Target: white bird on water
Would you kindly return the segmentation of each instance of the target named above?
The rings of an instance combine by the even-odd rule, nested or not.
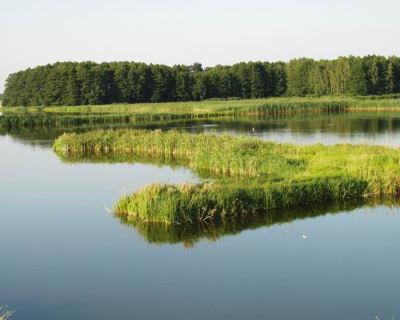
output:
[[[307,239],[307,236],[303,234],[302,237],[303,239]]]

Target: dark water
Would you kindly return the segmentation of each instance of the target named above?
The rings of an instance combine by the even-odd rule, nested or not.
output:
[[[150,229],[144,226],[127,225],[113,216],[108,210],[119,196],[155,181],[179,182],[197,180],[189,170],[140,164],[63,164],[50,149],[50,143],[60,129],[0,136],[0,302],[15,311],[13,319],[284,319],[376,319],[398,319],[400,315],[400,278],[398,272],[400,261],[400,209],[393,205],[351,205],[345,208],[300,209],[254,220],[236,221],[226,225],[197,227],[191,230],[173,229]],[[337,139],[364,136],[372,143],[397,145],[400,132],[394,115],[369,132],[365,125],[351,125],[364,122],[351,120],[347,129],[295,129],[294,123],[227,122],[187,123],[183,125],[194,131],[211,130],[241,132],[269,137],[280,132],[283,140],[295,137],[332,135]],[[319,128],[339,128],[340,121],[330,126],[335,117],[317,120],[325,124]]]

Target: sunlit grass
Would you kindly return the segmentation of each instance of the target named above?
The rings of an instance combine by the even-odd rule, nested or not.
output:
[[[363,197],[398,196],[400,189],[400,150],[385,147],[344,145],[328,146],[319,145],[309,146],[300,146],[267,142],[248,137],[219,136],[202,134],[194,135],[177,131],[163,131],[117,130],[115,131],[96,131],[83,134],[66,134],[57,139],[54,145],[54,150],[66,159],[96,155],[113,156],[141,155],[145,158],[153,157],[159,161],[173,162],[186,166],[203,175],[207,172],[215,181],[198,184],[187,184],[175,185],[155,184],[147,186],[131,195],[122,198],[115,206],[116,212],[133,219],[167,223],[179,223],[212,220],[216,218],[234,217],[267,210],[338,201]]]
[[[282,113],[284,114],[321,112],[332,111],[355,111],[359,110],[382,111],[384,110],[389,111],[397,110],[400,106],[400,100],[397,96],[381,97],[367,97],[328,96],[319,98],[307,97],[303,98],[293,97],[288,97],[236,100],[212,100],[188,102],[152,103],[124,104],[118,104],[87,106],[68,106],[46,107],[14,108],[8,107],[0,109],[4,112],[34,112],[39,111],[49,113],[93,113],[136,114],[157,114],[180,115],[184,114],[201,115],[223,115],[263,113]]]

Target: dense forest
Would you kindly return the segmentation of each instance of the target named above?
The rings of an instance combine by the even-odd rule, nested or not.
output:
[[[190,66],[178,65],[171,67],[164,65],[127,62],[96,63],[92,62],[62,62],[21,71],[10,75],[6,81],[2,104],[6,106],[78,105],[120,103],[158,102],[200,100],[218,98],[258,98],[274,96],[301,96],[344,95],[375,95],[400,93],[400,57],[370,56],[361,57],[343,57],[333,60],[315,60],[306,58],[296,59],[286,62],[258,62],[240,63],[229,66],[220,65],[204,69],[198,62]]]

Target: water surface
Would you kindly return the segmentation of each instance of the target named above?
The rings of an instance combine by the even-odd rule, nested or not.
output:
[[[0,296],[0,304],[6,304],[15,312],[14,319],[208,319],[373,319],[376,315],[383,319],[400,318],[400,279],[398,275],[400,232],[400,210],[397,206],[360,204],[341,208],[299,209],[293,212],[257,220],[236,221],[234,225],[188,230],[156,230],[125,224],[107,210],[122,195],[155,181],[171,182],[196,181],[197,177],[187,169],[137,163],[131,164],[65,164],[50,149],[51,141],[59,133],[40,131],[15,133],[0,136]],[[334,117],[310,121],[316,125],[308,130],[301,124],[298,132],[294,121],[311,123],[301,119],[290,122],[233,124],[220,122],[186,123],[190,130],[256,134],[270,139],[274,134],[292,142],[297,142],[294,137],[334,135],[335,139],[363,136],[372,143],[397,145],[399,132],[397,118],[386,118],[376,129],[365,129],[370,125],[358,127],[349,122],[349,128],[341,129],[344,125]],[[314,128],[329,128],[318,131]]]
[[[269,117],[225,119],[216,119],[206,121],[176,124],[195,132],[214,132],[234,134],[245,134],[255,136],[265,140],[277,142],[303,144],[313,144],[320,143],[329,145],[336,144],[360,144],[383,145],[396,147],[400,146],[400,113],[345,113],[339,114],[326,114],[308,115],[288,117]]]
[[[80,132],[98,128],[145,128],[152,129],[159,128],[170,129],[179,128],[196,133],[203,132],[252,135],[269,141],[294,143],[299,144],[336,144],[343,143],[400,146],[400,113],[390,112],[360,112],[358,113],[340,113],[305,115],[297,115],[288,117],[280,116],[241,117],[233,118],[193,119],[186,119],[164,120],[156,119],[145,121],[133,121],[128,115],[90,114],[77,114],[67,115],[63,114],[61,120],[53,121],[61,115],[46,115],[46,121],[33,120],[36,116],[29,116],[19,115],[15,117],[18,121],[13,119],[6,121],[14,116],[0,117],[0,134],[10,134],[24,141],[30,140],[53,139],[66,131],[76,131]]]

